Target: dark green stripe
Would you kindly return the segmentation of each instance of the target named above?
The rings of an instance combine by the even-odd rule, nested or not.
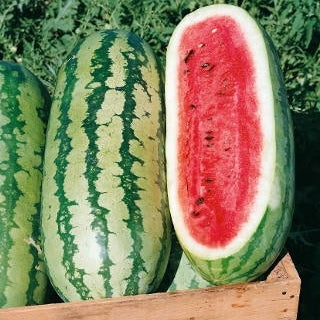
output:
[[[33,305],[38,304],[43,302],[35,295],[37,288],[43,284],[37,280],[37,276],[39,272],[45,272],[38,269],[43,267],[43,259],[37,249],[34,245],[29,245],[29,252],[33,259],[32,263],[31,268],[28,274],[30,279],[28,288],[26,292],[27,301],[27,305]],[[46,126],[48,119],[50,109],[51,99],[48,92],[44,86],[37,77],[31,76],[35,86],[39,88],[41,95],[39,103],[35,105],[36,114],[43,124],[43,134],[45,138]],[[30,217],[31,229],[31,237],[37,245],[41,243],[40,234],[40,211],[41,213],[40,191],[39,192],[39,202],[35,203],[34,205],[36,213]],[[39,150],[34,150],[34,154],[39,156],[41,160],[38,166],[34,166],[34,169],[40,170],[38,171],[42,173],[43,171],[43,160],[45,145],[44,141],[43,144],[39,146]],[[41,190],[41,183],[38,188]],[[42,276],[45,278],[45,275]]]
[[[240,263],[231,270],[224,270],[235,277],[230,277],[230,282],[234,282],[246,276],[250,278],[253,276],[254,278],[258,268],[263,262],[265,262],[270,253],[273,249],[273,247],[269,247],[266,251],[265,248],[260,248],[256,240],[259,239],[263,239],[263,235],[265,226],[268,221],[267,217],[269,213],[269,209],[267,209],[265,214],[258,227],[256,231],[248,245],[246,252],[242,254],[240,259]],[[261,258],[258,260],[256,260],[251,269],[243,268],[251,258],[252,260],[253,252],[257,250],[261,252]],[[277,225],[277,230],[272,239],[271,243],[274,243],[275,237],[278,233],[279,225]],[[240,271],[245,270],[245,273]],[[232,261],[232,256],[230,260]]]
[[[29,247],[29,252],[33,258],[33,262],[32,263],[31,268],[28,273],[29,277],[29,284],[27,289],[26,294],[27,305],[34,305],[42,302],[36,299],[34,295],[35,290],[41,285],[37,279],[37,275],[39,272],[38,268],[42,265],[43,261],[39,256],[38,250],[35,246],[31,245]],[[32,225],[32,232],[31,237],[37,244],[41,243],[40,236],[40,202],[35,204],[36,211],[37,213],[31,216],[30,222]],[[40,196],[39,199],[40,201]]]
[[[189,289],[198,288],[199,288],[200,284],[197,280],[198,279],[192,278],[189,286],[188,287]]]
[[[46,88],[42,83],[37,77],[34,77],[34,81],[35,81],[37,86],[38,86],[41,93],[41,99],[43,99],[40,104],[35,105],[36,112],[39,119],[41,119],[41,120],[44,125],[44,129],[45,131],[47,125],[50,111],[51,103],[51,97],[48,92]],[[43,159],[44,149],[44,147],[42,147],[40,152],[41,158],[42,159]],[[41,173],[42,171],[42,165],[43,163],[41,161]]]
[[[139,287],[140,273],[147,272],[144,266],[144,261],[141,255],[143,247],[143,243],[141,235],[144,233],[143,224],[143,218],[140,207],[135,202],[140,199],[139,193],[142,189],[138,185],[138,177],[131,171],[135,162],[139,162],[143,167],[144,161],[136,157],[129,152],[131,139],[138,141],[143,146],[143,142],[139,140],[135,134],[132,124],[133,120],[138,118],[135,114],[136,101],[133,94],[135,84],[141,84],[147,92],[147,84],[145,83],[141,74],[141,67],[147,64],[140,60],[142,55],[147,63],[148,60],[141,42],[135,35],[128,35],[128,44],[133,48],[131,52],[124,52],[122,53],[128,63],[125,90],[125,105],[121,117],[123,121],[124,128],[122,134],[123,139],[120,148],[121,161],[118,163],[124,173],[119,177],[121,181],[121,186],[124,190],[123,203],[127,206],[128,210],[129,218],[125,221],[130,232],[132,241],[132,249],[128,256],[132,261],[132,272],[126,280],[127,284],[124,295],[133,295],[139,293]],[[133,59],[130,55],[134,55]]]
[[[232,263],[233,257],[233,256],[227,258],[230,265],[235,267],[231,270],[231,272],[227,269],[222,270],[221,275],[225,272],[236,275],[229,281],[234,281],[238,278],[241,278],[244,274],[248,274],[248,272],[241,273],[241,271],[248,261],[250,261],[250,257],[252,257],[254,251],[256,250],[261,251],[261,252],[264,258],[265,254],[264,255],[263,251],[265,251],[259,248],[259,243],[256,242],[256,239],[263,239],[263,234],[266,223],[268,219],[267,220],[268,211],[270,210],[267,210],[260,223],[256,231],[253,235],[247,246],[247,250],[241,255],[240,262],[237,266]],[[255,264],[252,271],[258,266],[256,265]]]
[[[91,67],[93,71],[91,74],[93,78],[92,83],[94,88],[91,93],[86,99],[89,109],[87,113],[88,115],[83,122],[83,126],[89,142],[88,149],[86,156],[86,170],[84,174],[88,182],[88,187],[89,195],[87,199],[93,209],[91,213],[94,217],[91,227],[95,231],[100,250],[100,255],[103,261],[98,273],[103,277],[106,296],[113,296],[113,289],[110,283],[111,276],[110,267],[114,264],[111,259],[108,252],[109,242],[109,234],[114,233],[109,230],[107,223],[107,216],[111,210],[99,205],[99,198],[101,194],[96,188],[96,184],[99,174],[103,170],[97,166],[98,160],[99,147],[97,144],[98,139],[97,130],[99,126],[97,123],[97,114],[100,110],[105,97],[105,93],[110,89],[106,84],[106,80],[113,75],[109,68],[114,62],[108,57],[107,53],[114,43],[117,34],[111,31],[101,34],[101,46],[94,53],[91,63]],[[91,87],[91,82],[88,86]]]
[[[230,282],[236,282],[236,281],[244,278],[250,280],[255,278],[261,274],[261,266],[266,266],[264,272],[276,258],[280,252],[282,248],[281,246],[277,245],[278,241],[284,238],[283,231],[284,226],[282,222],[281,224],[282,218],[279,214],[279,219],[276,225],[276,229],[274,234],[270,242],[272,244],[267,249],[263,248],[259,248],[259,244],[251,242],[246,253],[241,257],[241,261],[240,265],[230,272],[236,276],[230,278]],[[238,272],[242,270],[242,265],[245,265],[250,258],[253,254],[254,250],[261,251],[261,257],[259,260],[255,260],[255,262],[252,266],[252,268],[248,269],[244,272]],[[267,218],[269,209],[261,222],[256,236],[253,237],[256,239],[263,239],[264,227],[267,222]]]
[[[65,176],[68,169],[68,164],[67,157],[72,149],[71,144],[71,138],[67,135],[67,130],[71,120],[68,115],[68,111],[72,101],[72,95],[78,80],[76,73],[78,62],[75,57],[80,47],[79,43],[74,49],[66,63],[65,67],[66,75],[66,85],[65,90],[61,99],[59,120],[61,124],[54,139],[60,139],[58,155],[54,162],[57,168],[57,172],[54,176],[57,188],[55,195],[58,197],[60,206],[56,221],[58,228],[58,233],[60,238],[63,243],[63,254],[62,263],[66,271],[66,277],[70,283],[74,286],[77,292],[82,299],[88,299],[92,298],[90,291],[84,283],[85,270],[76,267],[73,258],[78,251],[78,247],[74,242],[75,237],[71,232],[73,226],[70,221],[72,216],[68,208],[78,204],[74,201],[71,201],[66,197],[64,189]]]
[[[174,230],[170,219],[169,224],[170,222],[170,233],[171,241],[168,243],[171,243],[171,247],[169,253],[169,258],[165,273],[159,286],[158,289],[159,292],[167,291],[173,282],[179,266],[182,256],[182,252],[183,252],[176,235],[175,230]],[[171,289],[173,290],[176,288],[174,284]]]
[[[164,90],[164,83],[160,73],[161,73],[161,66],[159,62],[155,56],[156,62],[156,68],[159,73],[159,77],[160,81],[158,90],[159,98],[161,102],[160,109],[158,115],[159,126],[157,130],[158,150],[158,159],[159,171],[156,182],[158,185],[162,194],[161,205],[159,212],[162,218],[162,224],[163,236],[159,239],[162,244],[161,250],[156,266],[155,271],[155,275],[158,275],[158,277],[154,277],[154,281],[150,284],[149,288],[149,292],[153,291],[159,287],[161,290],[162,284],[163,276],[165,276],[166,270],[162,270],[168,266],[163,261],[168,261],[171,254],[172,238],[172,227],[172,223],[170,218],[170,213],[168,207],[168,197],[167,192],[166,179],[165,152],[164,148],[165,142],[165,134],[166,130],[165,123],[165,113]],[[156,281],[160,281],[159,285]],[[182,255],[182,250],[180,246],[181,253]]]
[[[10,159],[0,162],[0,175],[4,176],[4,180],[0,187],[0,193],[4,196],[5,200],[0,202],[0,234],[1,238],[0,245],[0,306],[4,306],[7,302],[7,298],[4,293],[7,286],[11,285],[8,283],[7,272],[12,262],[8,260],[9,251],[14,244],[14,240],[10,236],[11,229],[19,227],[14,222],[15,212],[15,208],[18,200],[22,195],[17,182],[14,176],[17,172],[24,169],[18,163],[18,152],[19,146],[22,142],[18,141],[15,132],[18,128],[20,135],[24,134],[23,130],[24,122],[18,119],[22,113],[19,107],[19,102],[18,98],[20,94],[19,87],[26,80],[24,74],[18,65],[1,62],[0,72],[4,75],[4,81],[1,88],[2,93],[0,106],[2,115],[8,118],[11,121],[1,127],[0,139],[5,143],[6,149],[0,152],[7,153]],[[7,98],[3,98],[3,93],[7,94]]]
[[[166,264],[164,264],[164,261],[168,261],[169,256],[170,252],[170,247],[167,246],[171,244],[170,238],[169,240],[170,234],[168,231],[171,227],[166,216],[166,208],[164,208],[164,204],[163,204],[161,210],[158,210],[160,216],[161,214],[162,218],[162,225],[163,235],[159,240],[161,244],[162,244],[160,254],[159,252],[159,257],[156,264],[155,269],[153,280],[148,286],[148,288],[147,292],[152,292],[156,290],[158,290],[158,288],[161,283],[162,279],[162,275],[164,275],[166,270],[166,268],[165,270]],[[161,203],[165,203],[162,199]]]

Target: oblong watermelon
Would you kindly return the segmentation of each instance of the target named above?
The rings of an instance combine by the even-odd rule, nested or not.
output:
[[[134,34],[115,30],[106,30],[93,34],[77,44],[59,70],[48,126],[45,155],[42,206],[42,226],[44,254],[49,276],[57,292],[65,301],[91,299],[144,293],[156,290],[164,274],[170,252],[171,226],[166,189],[164,142],[164,107],[163,82],[159,65],[149,45]]]
[[[45,139],[45,132],[50,104],[50,99],[48,91],[35,75],[29,70],[20,64],[6,61],[0,61],[0,308],[39,304],[44,302],[47,280],[44,270],[43,256],[40,244],[40,200],[42,176],[42,167]]]
[[[283,248],[292,219],[294,188],[294,159],[292,125],[282,74],[274,46],[265,32],[245,10],[232,5],[213,5],[201,8],[186,16],[174,30],[167,50],[166,79],[166,108],[167,130],[166,149],[169,204],[173,222],[179,240],[188,258],[206,280],[217,284],[246,281],[256,278],[268,269]]]

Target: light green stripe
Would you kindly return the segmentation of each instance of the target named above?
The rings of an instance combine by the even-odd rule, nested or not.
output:
[[[92,73],[93,67],[89,60],[101,46],[100,37],[91,37],[90,42],[85,41],[81,46],[81,50],[77,56],[78,62],[78,66],[76,72],[77,82],[73,93],[73,97],[68,114],[72,121],[69,126],[67,132],[71,139],[71,150],[67,158],[69,164],[65,184],[65,188],[66,196],[74,201],[77,205],[71,208],[71,224],[73,228],[71,232],[74,237],[74,242],[79,249],[72,258],[73,261],[77,268],[84,270],[83,283],[90,289],[90,293],[93,298],[101,298],[105,296],[104,283],[104,278],[99,274],[99,270],[103,262],[103,258],[101,254],[101,245],[97,239],[97,232],[91,227],[94,222],[95,216],[90,213],[95,213],[94,209],[89,200],[90,198],[89,185],[90,181],[86,175],[87,165],[85,161],[90,144],[90,139],[86,132],[85,122],[88,115],[93,113],[95,109],[95,105],[90,105],[86,99],[93,94],[94,90],[100,86]],[[86,47],[86,51],[81,51]]]
[[[120,149],[122,142],[123,120],[120,115],[123,111],[125,103],[125,95],[123,89],[125,82],[127,70],[127,62],[121,51],[130,50],[124,37],[117,37],[109,51],[108,57],[112,62],[110,65],[111,76],[106,79],[106,84],[108,88],[105,94],[101,109],[97,112],[97,123],[100,125],[97,131],[99,151],[97,155],[98,165],[101,171],[95,184],[96,189],[99,194],[98,203],[101,207],[108,208],[109,212],[106,218],[106,223],[108,227],[108,257],[112,263],[109,267],[109,277],[104,281],[108,281],[112,291],[107,293],[114,296],[123,295],[126,287],[126,279],[130,276],[132,268],[132,262],[127,256],[133,241],[124,221],[129,218],[127,206],[121,200],[124,195],[120,178],[123,173],[123,171],[118,164],[121,160]]]
[[[65,271],[63,268],[61,263],[63,254],[63,244],[58,237],[58,231],[57,224],[55,223],[59,209],[59,200],[56,194],[57,190],[57,186],[52,178],[57,170],[57,166],[55,160],[58,155],[60,140],[56,139],[56,132],[60,125],[58,118],[59,119],[61,111],[59,108],[63,94],[66,81],[66,76],[64,70],[61,69],[58,75],[58,79],[54,94],[54,98],[50,113],[50,118],[48,124],[46,139],[46,146],[51,146],[45,148],[44,167],[44,172],[42,188],[41,219],[42,236],[44,255],[49,275],[55,287],[62,287],[59,282],[59,276],[63,276],[65,279]]]
[[[132,124],[136,139],[130,141],[130,153],[135,157],[143,159],[143,163],[135,162],[132,167],[132,173],[138,177],[137,182],[139,189],[138,193],[140,197],[136,202],[142,213],[151,213],[149,214],[144,214],[142,240],[143,246],[141,252],[141,256],[144,262],[144,266],[150,276],[148,277],[141,277],[139,287],[144,288],[150,286],[150,279],[157,277],[157,265],[155,261],[159,260],[168,235],[168,230],[163,229],[171,227],[163,223],[168,219],[163,211],[162,202],[165,197],[165,188],[162,189],[161,180],[164,179],[162,170],[164,169],[161,165],[163,155],[159,150],[159,143],[163,142],[159,139],[160,115],[162,103],[160,93],[160,81],[155,61],[150,59],[147,66],[141,65],[141,77],[145,80],[146,86],[137,83],[134,87],[134,100],[136,101],[135,114],[137,118],[133,119]],[[161,257],[163,260],[167,257]],[[143,144],[139,143],[143,140]]]

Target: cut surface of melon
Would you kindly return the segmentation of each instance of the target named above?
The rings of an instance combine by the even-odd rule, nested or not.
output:
[[[228,5],[213,5],[196,11],[185,18],[176,29],[170,41],[167,54],[166,94],[167,114],[167,142],[166,146],[168,175],[168,186],[170,209],[177,234],[185,247],[195,255],[214,258],[228,255],[237,250],[251,237],[266,210],[274,169],[275,146],[274,137],[273,97],[268,68],[268,59],[261,32],[252,19],[242,9]]]

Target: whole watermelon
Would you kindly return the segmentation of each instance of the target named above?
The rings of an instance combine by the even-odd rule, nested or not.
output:
[[[164,108],[163,83],[159,64],[149,45],[135,34],[117,30],[106,30],[92,34],[76,45],[59,71],[49,122],[46,142],[41,220],[44,252],[49,276],[57,292],[65,301],[94,299],[151,292],[156,290],[162,279],[169,257],[171,239],[170,216],[167,202],[164,147]]]

